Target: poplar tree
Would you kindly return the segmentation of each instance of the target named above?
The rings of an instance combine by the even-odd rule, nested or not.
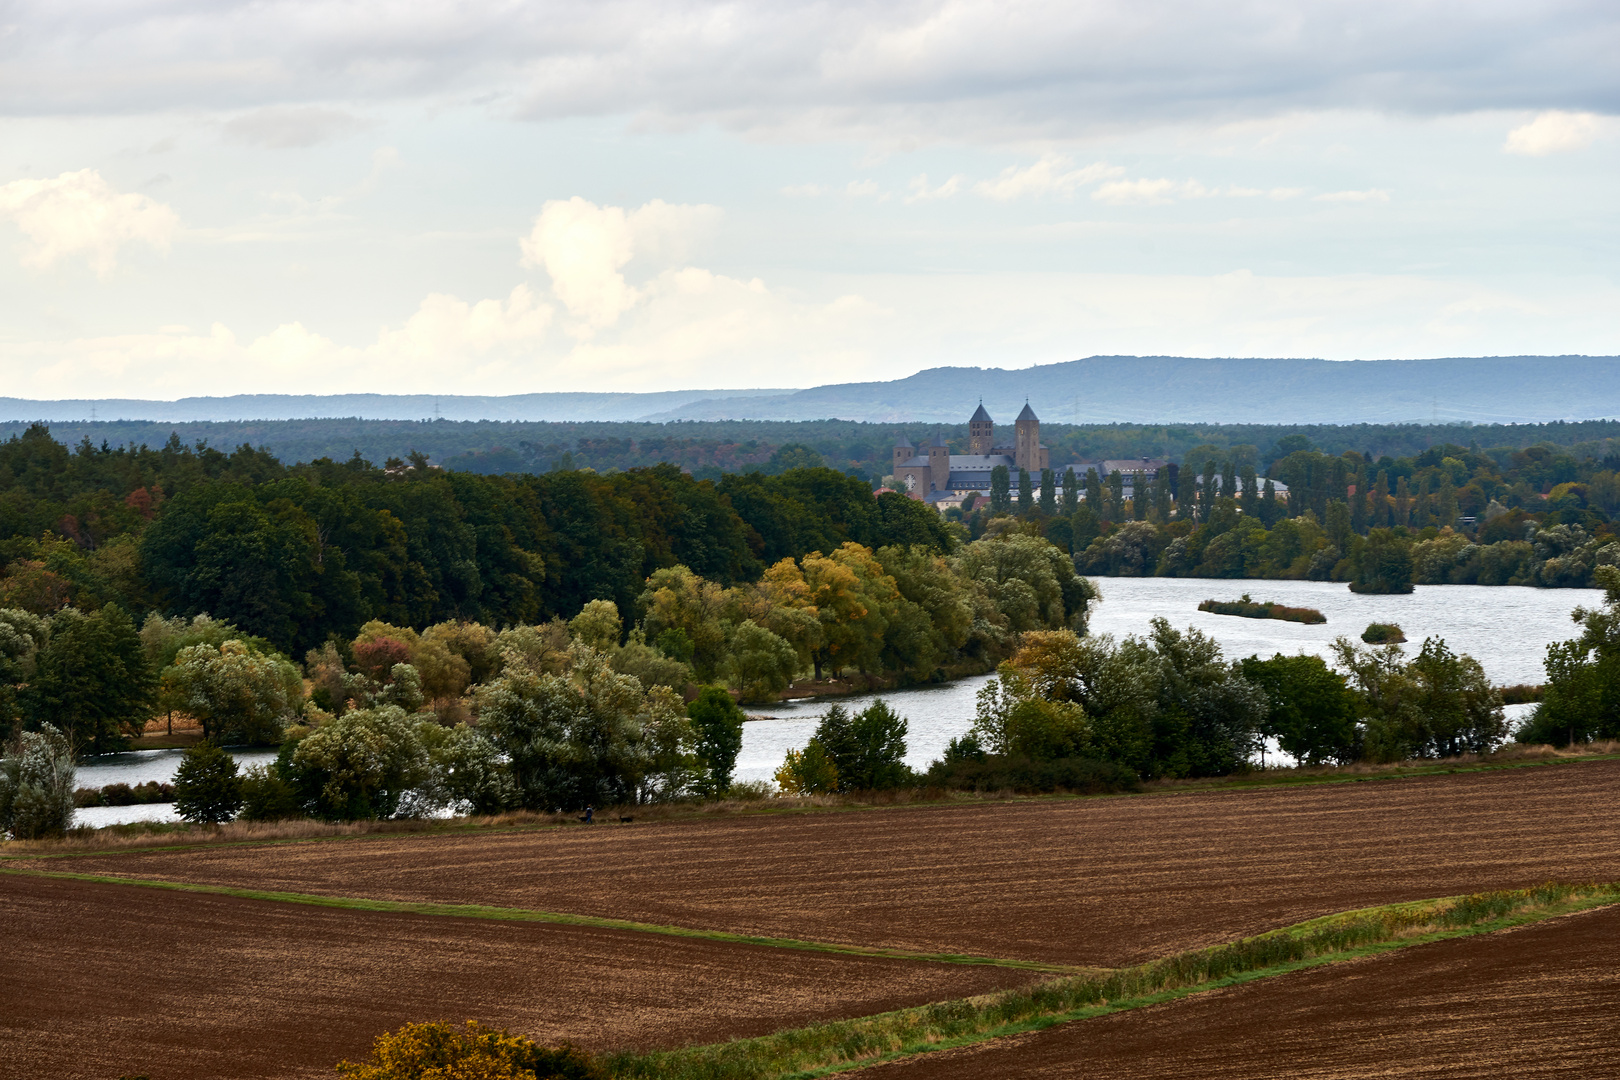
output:
[[[1071,517],[1078,508],[1079,500],[1078,482],[1074,471],[1072,467],[1065,470],[1062,483],[1063,491],[1062,506],[1064,516]]]
[[[1034,505],[1034,499],[1030,474],[1028,470],[1020,468],[1019,473],[1018,510],[1020,516],[1027,516],[1032,512]]]
[[[1054,473],[1052,469],[1042,469],[1041,478],[1039,504],[1042,512],[1048,516],[1056,514],[1055,484]]]

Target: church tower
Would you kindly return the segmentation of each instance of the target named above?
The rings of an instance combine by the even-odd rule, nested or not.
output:
[[[1015,421],[1015,464],[1017,468],[1027,470],[1034,476],[1045,466],[1042,458],[1039,434],[1039,421],[1027,402]]]
[[[970,442],[969,453],[973,455],[988,455],[992,453],[993,445],[993,422],[981,402],[969,422],[969,436]]]

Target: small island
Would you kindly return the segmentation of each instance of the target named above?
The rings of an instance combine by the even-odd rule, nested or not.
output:
[[[1272,619],[1309,624],[1320,624],[1328,621],[1319,610],[1300,607],[1290,607],[1271,602],[1254,602],[1247,592],[1238,601],[1226,602],[1209,599],[1199,605],[1198,610],[1217,614],[1259,619]]]
[[[1377,645],[1406,643],[1407,639],[1399,625],[1393,624],[1371,623],[1362,634],[1361,638],[1364,643]]]

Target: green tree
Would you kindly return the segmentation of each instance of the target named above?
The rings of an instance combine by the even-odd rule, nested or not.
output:
[[[851,791],[893,788],[901,785],[911,775],[903,762],[906,749],[907,722],[892,711],[886,703],[879,698],[864,710],[852,715],[840,705],[832,706],[818,724],[814,739],[825,751],[836,771],[839,791]]]
[[[454,812],[487,815],[496,814],[518,803],[518,794],[514,781],[499,749],[479,728],[459,724],[428,750],[433,803],[451,808]]]
[[[21,733],[12,741],[0,763],[0,836],[9,833],[14,839],[29,840],[63,836],[71,825],[74,811],[74,752],[68,738],[51,724],[45,724],[37,731]]]
[[[1088,468],[1084,482],[1085,496],[1085,503],[1091,507],[1099,522],[1109,519],[1108,509],[1104,500],[1102,484],[1098,471],[1094,468]]]
[[[1331,669],[1320,657],[1309,655],[1284,656],[1280,653],[1265,661],[1254,655],[1241,661],[1239,667],[1244,678],[1264,690],[1270,705],[1261,733],[1277,739],[1280,748],[1303,765],[1316,765],[1328,762],[1347,764],[1356,759],[1358,748],[1356,698],[1343,675]]]
[[[616,604],[610,600],[592,600],[583,607],[578,615],[568,623],[573,639],[598,650],[605,652],[618,645],[623,629],[622,621]]]
[[[479,692],[480,726],[508,759],[521,804],[529,809],[564,810],[680,797],[694,784],[700,767],[695,754],[695,733],[678,696],[667,687],[645,688],[638,679],[612,671],[600,652],[577,645],[563,674],[537,673],[515,664]]]
[[[822,743],[813,736],[804,749],[787,751],[783,765],[775,772],[775,779],[785,795],[812,795],[833,793],[839,790],[839,778],[835,764]]]
[[[1388,594],[1409,593],[1413,591],[1413,566],[1410,544],[1387,529],[1378,528],[1370,531],[1362,548],[1350,586],[1351,591],[1359,593]]]
[[[736,760],[742,745],[744,715],[729,693],[718,687],[705,687],[696,699],[687,706],[687,712],[696,733],[695,752],[704,765],[704,775],[698,785],[699,794],[709,798],[723,796],[730,787]]]
[[[32,675],[38,650],[47,639],[47,623],[41,617],[20,609],[0,609],[0,742],[8,741],[20,718],[17,688],[28,683]]]
[[[242,785],[236,760],[214,743],[206,741],[189,748],[183,755],[174,779],[176,813],[186,821],[205,824],[218,824],[231,820],[243,804]]]
[[[1519,742],[1573,744],[1600,738],[1620,738],[1620,567],[1598,566],[1593,575],[1604,592],[1603,605],[1595,608],[1577,607],[1572,615],[1582,628],[1578,638],[1549,645],[1545,665],[1547,676],[1543,699],[1515,736]]]
[[[1062,482],[1063,495],[1062,502],[1062,514],[1066,517],[1072,517],[1079,507],[1079,482],[1071,466],[1064,471]]]
[[[742,622],[733,633],[728,657],[725,666],[745,702],[774,700],[776,694],[789,686],[798,669],[799,655],[788,641],[748,619]]]
[[[217,648],[204,643],[180,649],[172,666],[165,673],[165,682],[173,687],[179,707],[200,721],[206,737],[223,743],[272,744],[279,742],[285,725],[295,716],[302,700],[303,681],[294,664],[277,654],[255,654],[245,642],[229,639]]]
[[[32,727],[51,722],[67,736],[78,754],[100,754],[123,748],[126,739],[140,734],[152,713],[157,681],[146,661],[138,632],[129,616],[118,606],[110,604],[89,615],[68,607],[50,617],[46,642],[36,653],[34,673],[24,695],[24,711]]]
[[[1040,508],[1043,513],[1049,516],[1056,514],[1056,506],[1055,483],[1053,470],[1044,468],[1041,472],[1039,503]]]
[[[1034,501],[1030,474],[1027,469],[1019,468],[1018,502],[1018,512],[1020,516],[1026,517],[1030,515],[1034,508]]]
[[[1008,468],[1004,465],[996,465],[991,472],[991,483],[989,500],[991,517],[1010,513],[1012,506],[1010,491],[1010,477]]]
[[[442,731],[434,720],[414,718],[397,706],[387,705],[374,708],[349,710],[301,739],[285,743],[277,764],[278,773],[296,788],[306,812],[328,820],[352,820],[395,817],[407,806],[406,793],[428,781],[429,756],[422,725]]]

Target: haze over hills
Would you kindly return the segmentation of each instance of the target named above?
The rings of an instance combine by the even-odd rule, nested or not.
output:
[[[820,420],[958,423],[982,400],[992,414],[1009,421],[1027,399],[1044,419],[1055,422],[1327,424],[1424,422],[1521,423],[1620,417],[1620,356],[1537,356],[1357,361],[1106,356],[1095,357],[1016,370],[943,366],[891,381],[833,384],[798,390],[771,389],[637,393],[545,393],[502,396],[353,394],[347,395],[250,395],[186,398],[171,402],[118,399],[51,401],[0,398],[0,421],[149,420],[167,422],[265,420],[336,417],[388,420],[424,419],[532,421]]]

